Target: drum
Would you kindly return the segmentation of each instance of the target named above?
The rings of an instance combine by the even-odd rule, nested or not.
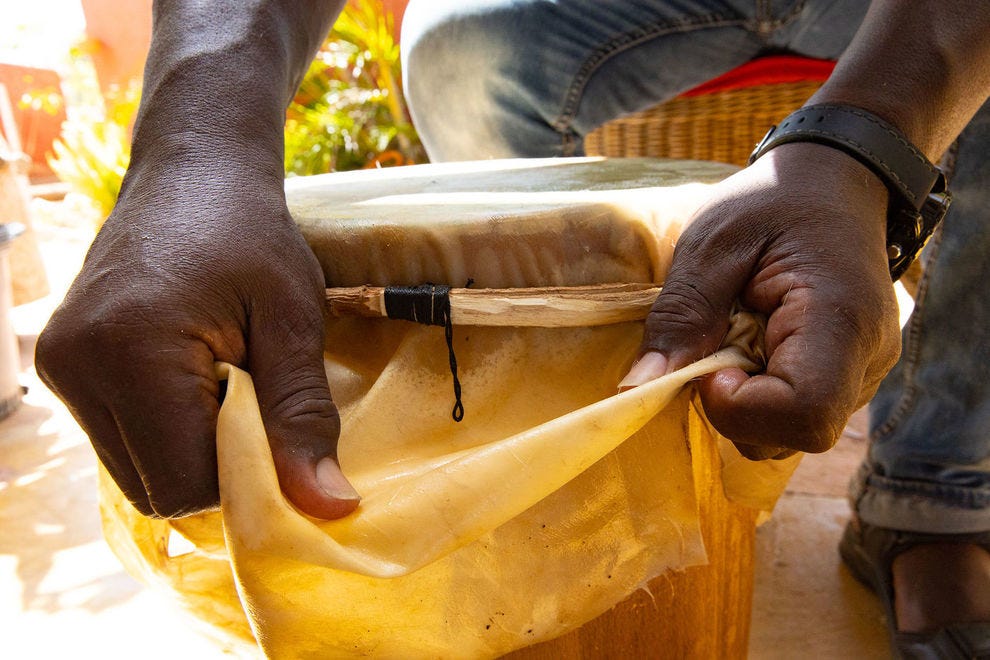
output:
[[[217,367],[228,383],[217,429],[222,511],[173,522],[142,518],[103,475],[102,484],[107,537],[130,569],[175,591],[189,608],[224,630],[258,642],[269,657],[494,657],[514,652],[521,657],[745,657],[751,604],[753,532],[759,512],[770,510],[795,462],[748,463],[710,429],[688,384],[694,377],[728,366],[758,369],[759,320],[739,314],[723,348],[708,359],[619,395],[615,387],[635,358],[645,315],[670,263],[675,239],[711,187],[732,169],[711,163],[639,160],[556,159],[459,163],[328,175],[288,181],[289,208],[324,269],[328,288],[326,363],[330,388],[341,414],[340,466],[364,498],[357,512],[339,521],[315,521],[300,514],[280,493],[249,375],[225,364]],[[188,541],[185,553],[167,551],[175,534]]]

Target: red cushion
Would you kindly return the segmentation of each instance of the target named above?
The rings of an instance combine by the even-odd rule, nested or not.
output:
[[[689,97],[750,87],[757,85],[802,82],[823,82],[828,78],[835,66],[835,61],[814,59],[805,57],[788,55],[775,55],[755,59],[705,83],[683,93],[681,97]]]

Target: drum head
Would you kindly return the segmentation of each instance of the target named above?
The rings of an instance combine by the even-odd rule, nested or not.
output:
[[[480,287],[569,286],[615,282],[659,282],[668,266],[676,237],[707,195],[710,187],[736,170],[732,166],[709,162],[648,159],[561,158],[498,160],[439,164],[339,173],[287,180],[286,185],[289,208],[324,268],[328,286],[412,285],[430,282],[462,286],[469,280]]]

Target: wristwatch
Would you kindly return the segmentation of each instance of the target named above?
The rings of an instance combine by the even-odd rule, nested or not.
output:
[[[946,213],[951,200],[944,174],[895,127],[870,112],[851,106],[835,104],[820,104],[801,108],[770,129],[751,154],[749,165],[778,145],[794,142],[811,142],[825,145],[844,151],[871,169],[885,184],[889,191],[886,237],[888,264],[892,279],[896,281],[909,267]]]

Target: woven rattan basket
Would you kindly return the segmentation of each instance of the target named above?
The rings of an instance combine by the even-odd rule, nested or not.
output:
[[[649,109],[609,122],[585,136],[586,154],[614,157],[661,157],[706,160],[744,165],[753,148],[771,126],[802,105],[820,86],[820,82],[790,82],[762,85],[689,96],[682,96]]]
[[[799,107],[821,86],[820,82],[805,81],[756,85],[737,89],[678,97],[643,111],[609,122],[585,136],[585,152],[590,156],[625,157],[659,157],[716,161],[745,166],[752,150],[769,128]],[[916,260],[900,280],[912,298],[917,291],[921,275],[921,262]]]

